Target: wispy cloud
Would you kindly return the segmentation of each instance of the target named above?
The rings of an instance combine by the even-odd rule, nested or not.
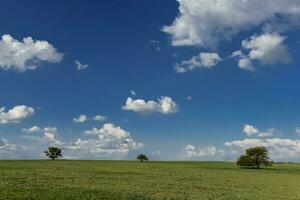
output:
[[[87,69],[89,66],[88,64],[83,64],[77,60],[75,60],[76,69],[79,71]]]

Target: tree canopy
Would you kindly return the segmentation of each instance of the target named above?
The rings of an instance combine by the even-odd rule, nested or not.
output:
[[[140,154],[137,156],[137,160],[139,160],[141,162],[148,161],[148,157],[144,154]]]
[[[271,166],[271,162],[269,157],[268,156],[268,150],[264,147],[255,147],[247,149],[245,155],[241,155],[238,159],[237,161],[237,165],[244,167],[254,167],[259,168],[262,166],[267,166],[265,167]]]
[[[62,150],[60,148],[56,147],[50,147],[49,146],[48,151],[44,151],[44,152],[46,155],[47,156],[52,160],[56,159],[57,158],[62,157]]]

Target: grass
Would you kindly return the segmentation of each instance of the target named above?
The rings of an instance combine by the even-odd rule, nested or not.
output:
[[[271,168],[258,170],[250,169],[243,169],[236,167],[234,163],[222,162],[152,162],[142,163],[131,161],[79,161],[57,160],[55,161],[0,161],[0,199],[71,199],[82,199],[143,200],[160,200],[227,199],[242,199],[247,200],[272,199],[285,200],[283,199],[300,200],[300,164],[276,164]]]

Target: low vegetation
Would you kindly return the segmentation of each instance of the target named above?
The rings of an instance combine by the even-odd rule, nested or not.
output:
[[[96,199],[119,200],[205,200],[209,199],[216,200],[248,199],[263,200],[270,199],[274,200],[291,199],[295,200],[300,198],[300,164],[273,164],[272,168],[265,168],[258,170],[237,167],[235,163],[223,162],[156,162],[150,161],[142,165],[136,161],[86,161],[56,160],[32,161],[28,160],[26,161],[0,161],[0,199],[61,200],[73,199],[75,200]]]

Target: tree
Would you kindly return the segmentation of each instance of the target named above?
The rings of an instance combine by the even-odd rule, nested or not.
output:
[[[252,165],[251,159],[248,158],[250,157],[246,155],[242,155],[238,158],[237,163],[238,166],[251,167]]]
[[[268,156],[268,150],[264,147],[253,147],[255,148],[250,148],[246,150],[246,154],[239,157],[236,164],[240,166],[247,167],[255,167],[259,169],[262,165],[267,167],[270,166],[271,166],[271,162]]]
[[[49,146],[48,151],[44,151],[44,152],[46,155],[47,156],[52,160],[56,159],[57,158],[62,157],[62,150],[60,148],[56,147],[50,147]]]
[[[141,162],[148,161],[148,157],[144,154],[140,154],[137,156],[137,160],[139,160]]]

